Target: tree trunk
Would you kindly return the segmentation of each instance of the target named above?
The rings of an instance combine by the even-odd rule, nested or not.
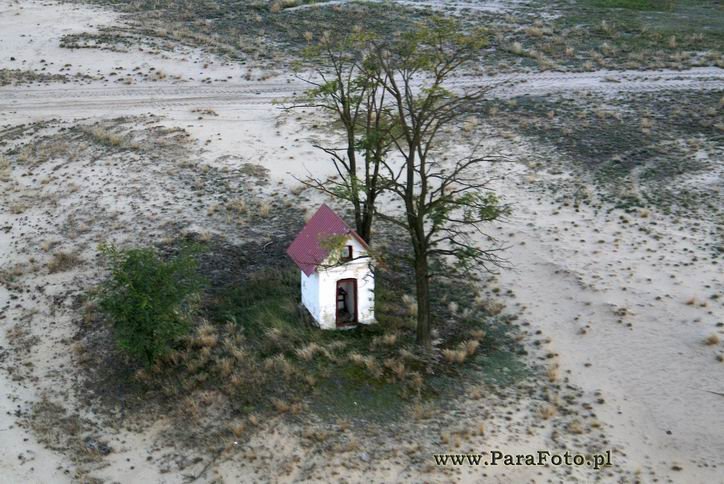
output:
[[[431,349],[431,316],[428,269],[428,263],[426,255],[423,251],[422,253],[416,253],[415,270],[417,297],[417,324],[416,339],[417,343],[427,349]]]
[[[362,201],[362,212],[361,219],[360,223],[356,227],[358,234],[364,240],[369,244],[371,240],[371,229],[374,216],[374,202],[371,204],[366,201]]]

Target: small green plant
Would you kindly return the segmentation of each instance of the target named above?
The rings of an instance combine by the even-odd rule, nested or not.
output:
[[[159,357],[167,353],[177,339],[189,332],[189,319],[194,310],[203,281],[197,273],[197,264],[193,256],[193,248],[188,248],[169,260],[163,260],[152,247],[120,250],[113,246],[104,245],[99,248],[110,260],[111,276],[102,288],[99,307],[112,320],[117,344],[130,355],[150,365]]]

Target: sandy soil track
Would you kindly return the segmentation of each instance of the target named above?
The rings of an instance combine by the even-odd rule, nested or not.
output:
[[[217,103],[242,105],[257,104],[268,104],[303,91],[308,86],[302,81],[290,78],[287,82],[272,81],[262,82],[202,84],[188,83],[129,86],[109,85],[98,86],[70,85],[64,86],[50,85],[42,87],[10,87],[0,88],[0,112],[12,112],[17,115],[22,115],[24,111],[61,112],[66,109],[75,110],[80,108],[105,110],[112,105],[114,109],[149,107],[158,108],[184,106],[202,103],[211,104]],[[491,87],[490,96],[503,98],[524,95],[562,94],[585,91],[601,92],[614,94],[620,92],[685,89],[724,89],[724,68],[698,68],[685,71],[623,71],[619,72],[603,71],[588,73],[555,73],[503,75],[492,78],[462,78],[451,85],[464,89],[474,87],[487,86]]]

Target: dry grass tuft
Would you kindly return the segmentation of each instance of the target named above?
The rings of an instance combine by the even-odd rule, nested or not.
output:
[[[494,316],[500,314],[504,310],[505,306],[504,304],[497,301],[488,300],[482,303],[483,309],[489,314]]]
[[[442,352],[443,356],[448,363],[453,364],[461,364],[465,362],[467,358],[475,354],[480,344],[479,340],[471,339],[459,343],[456,349],[444,349]]]
[[[75,267],[81,263],[81,260],[76,254],[63,252],[59,252],[54,254],[53,258],[48,264],[48,269],[50,273],[54,273],[63,272],[67,271]]]
[[[525,32],[528,36],[536,38],[541,37],[544,35],[544,31],[540,28],[535,26],[531,26],[526,29]]]
[[[419,421],[426,420],[432,417],[434,413],[434,409],[431,405],[427,405],[419,402],[417,402],[411,407],[410,412],[412,416],[415,421]]]
[[[348,354],[348,357],[349,361],[359,366],[364,366],[365,362],[365,357],[361,354],[357,352],[352,352]]]
[[[258,209],[258,215],[265,218],[269,216],[271,212],[271,205],[267,202],[263,202],[259,204]]]
[[[465,351],[466,355],[469,357],[473,355],[477,350],[480,344],[478,340],[466,340],[460,344],[460,349]]]
[[[348,355],[349,361],[358,366],[363,367],[375,378],[380,378],[382,375],[382,369],[377,361],[374,356],[370,355],[368,356],[364,356],[357,352],[353,352]]]
[[[712,346],[717,345],[720,343],[720,339],[718,335],[714,333],[710,335],[704,340],[704,344],[708,346]]]
[[[266,359],[264,363],[264,367],[268,370],[275,369],[280,371],[285,378],[289,379],[294,376],[297,372],[297,368],[282,354],[277,354],[276,356]]]
[[[247,205],[244,199],[240,198],[235,199],[231,200],[226,204],[226,209],[231,212],[238,214],[245,214],[248,209]]]
[[[181,409],[182,414],[186,417],[191,419],[195,421],[199,418],[201,414],[199,405],[196,399],[192,396],[188,396],[183,399]]]
[[[560,376],[560,372],[558,364],[555,364],[548,368],[547,372],[547,376],[550,382],[557,382]]]
[[[276,411],[280,413],[284,413],[289,412],[291,408],[290,404],[278,398],[274,398],[273,400],[272,398],[272,404]]]
[[[584,432],[584,428],[582,423],[578,420],[577,419],[570,422],[567,427],[568,432],[574,434],[581,434]]]
[[[234,369],[234,364],[235,362],[233,358],[228,357],[224,357],[219,361],[217,366],[218,370],[222,377],[229,377],[232,373]]]
[[[107,146],[114,147],[130,147],[130,145],[126,146],[124,137],[113,132],[101,126],[96,126],[82,130],[91,137],[96,143]]]
[[[393,346],[397,343],[399,335],[396,333],[386,333],[382,338],[382,343],[385,345],[389,346]]]
[[[216,328],[208,322],[204,322],[198,327],[197,334],[194,340],[195,345],[202,348],[212,348],[216,346],[218,342],[218,336],[216,332]]]
[[[385,368],[389,369],[391,372],[397,379],[402,380],[404,379],[407,373],[407,369],[403,361],[392,358],[388,358],[384,360],[384,364]]]
[[[468,355],[465,349],[443,349],[442,353],[447,362],[453,364],[462,364],[466,359]]]
[[[295,352],[298,357],[305,361],[311,361],[318,354],[323,352],[323,348],[316,343],[312,342],[302,348],[297,349]]]
[[[546,405],[542,405],[539,409],[539,414],[542,419],[547,420],[553,417],[556,413],[556,408],[554,405],[548,404],[544,404]]]
[[[470,336],[474,339],[478,341],[482,340],[485,336],[486,334],[484,330],[480,329],[475,329],[470,332]]]
[[[482,386],[478,385],[473,387],[469,389],[468,393],[469,397],[473,400],[480,400],[484,395],[484,389]]]
[[[517,42],[514,42],[510,45],[508,50],[512,53],[518,55],[522,54],[523,52],[523,47],[521,43],[516,41]]]
[[[0,181],[5,182],[10,180],[11,171],[11,167],[10,162],[7,158],[0,154]]]
[[[244,433],[246,429],[246,423],[243,421],[239,420],[239,421],[234,422],[229,425],[229,429],[234,436],[238,438],[242,436]]]
[[[384,335],[377,337],[377,336],[373,338],[373,346],[394,346],[397,342],[399,338],[399,333],[385,333]]]
[[[412,316],[416,316],[418,308],[416,300],[413,296],[406,294],[402,296],[402,301],[407,309],[408,313]]]

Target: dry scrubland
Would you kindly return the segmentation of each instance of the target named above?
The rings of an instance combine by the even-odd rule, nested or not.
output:
[[[712,1],[580,0],[573,2],[270,2],[98,1],[41,4],[0,0],[0,471],[12,482],[464,481],[718,482],[724,462],[722,257],[722,144],[724,97],[721,6]],[[506,243],[510,268],[474,281],[443,280],[435,289],[436,352],[422,358],[413,346],[414,292],[402,237],[390,227],[379,226],[378,326],[359,331],[319,334],[298,309],[297,275],[283,250],[322,199],[294,179],[331,169],[311,144],[334,139],[335,131],[318,112],[282,111],[272,101],[303,89],[289,74],[303,47],[325,27],[345,27],[352,16],[366,28],[388,36],[434,13],[459,16],[465,25],[485,25],[491,33],[483,64],[458,82],[494,82],[493,74],[506,73],[517,87],[499,87],[459,129],[466,139],[484,139],[483,148],[515,161],[482,167],[480,176],[496,176],[495,189],[514,212],[490,231]],[[152,366],[143,366],[116,347],[110,325],[97,303],[110,263],[97,246],[153,247],[164,260],[176,257],[189,242],[197,247],[198,270],[205,280],[188,335]],[[515,453],[542,449],[590,453],[612,450],[615,466],[601,470],[559,467],[435,468],[433,452],[475,452],[495,448]]]

